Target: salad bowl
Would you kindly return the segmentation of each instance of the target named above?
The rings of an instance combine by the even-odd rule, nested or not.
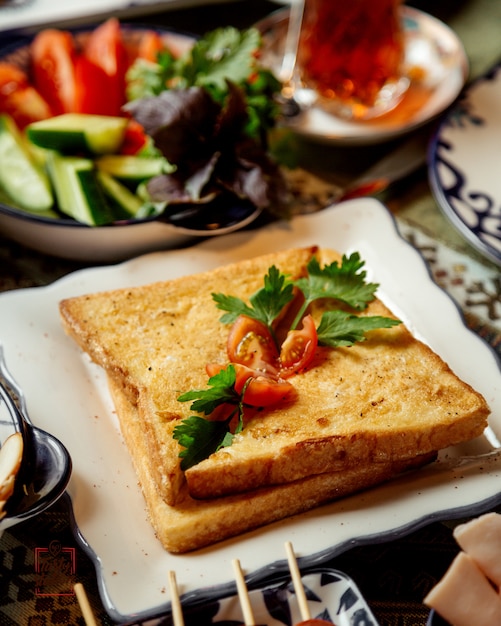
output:
[[[70,213],[62,208],[56,174],[49,177],[55,201],[48,210],[31,210],[30,206],[23,205],[9,190],[6,173],[3,180],[0,175],[0,231],[7,237],[21,244],[45,254],[77,261],[101,263],[118,262],[147,252],[184,246],[202,238],[223,235],[245,227],[255,221],[264,209],[244,194],[226,193],[226,189],[206,192],[192,202],[190,198],[173,203],[150,202],[147,211],[143,207],[135,213],[115,214],[113,219],[94,223],[79,219],[72,207]],[[46,92],[41,90],[37,81],[36,37],[30,38],[24,37],[0,51],[0,118],[12,115],[16,123],[21,118],[20,129],[23,141],[33,123],[50,122],[57,117],[63,117],[67,110],[59,111],[50,98],[64,97],[54,89],[66,70],[56,67],[55,74],[43,77]],[[78,106],[90,106],[90,110],[77,109],[77,114],[118,115],[130,120],[132,116],[121,106],[118,113],[91,109],[102,86],[96,73],[89,72],[85,64],[76,65],[89,41],[97,31],[104,32],[104,43],[109,43],[112,26],[119,35],[130,70],[132,54],[147,35],[149,40],[161,43],[177,59],[189,53],[196,40],[190,35],[143,26],[119,25],[117,19],[111,18],[106,22],[91,29],[59,31],[60,39],[53,42],[49,39],[45,46],[62,46],[63,36],[71,37],[80,56],[75,57],[75,77],[81,77],[81,91],[87,89],[90,94],[80,99]],[[5,103],[9,93],[9,77],[2,79],[3,64],[13,65],[21,70],[29,82],[16,84],[16,92],[30,94],[35,91],[47,101],[52,112],[57,111],[47,119],[25,121],[24,110],[20,113]],[[38,169],[50,170],[47,163],[53,152],[60,148],[35,143],[34,158]],[[144,144],[140,149],[158,154],[151,142],[150,132],[143,133]],[[0,122],[0,159],[11,158],[10,145],[2,157],[3,132]],[[142,61],[149,63],[160,48],[148,50]],[[97,169],[96,162],[100,154],[92,154],[93,169]],[[138,176],[132,191],[136,197],[138,193]],[[89,157],[74,151],[70,158]],[[120,150],[128,147],[128,134]],[[102,98],[99,106],[108,106]],[[131,156],[130,151],[119,156]],[[10,76],[11,86],[16,81]],[[129,183],[126,193],[132,190]],[[33,113],[28,104],[28,114]],[[14,167],[13,176],[18,175]],[[180,169],[177,163],[173,168]]]

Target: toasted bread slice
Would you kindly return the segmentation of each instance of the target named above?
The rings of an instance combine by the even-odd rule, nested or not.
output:
[[[173,553],[182,553],[195,550],[277,521],[312,509],[320,505],[384,482],[430,462],[435,457],[434,453],[404,461],[385,462],[369,465],[362,465],[347,471],[318,475],[284,485],[260,489],[248,494],[237,495],[203,501],[191,498],[185,485],[181,490],[175,507],[168,505],[158,489],[154,473],[154,464],[148,452],[149,448],[138,409],[129,399],[123,388],[110,378],[109,386],[119,419],[122,433],[133,462],[145,500],[149,518],[157,536],[165,549]]]
[[[190,415],[189,403],[180,403],[177,399],[182,392],[207,386],[206,364],[212,362],[225,362],[228,329],[218,320],[222,314],[212,301],[211,292],[230,293],[247,297],[262,287],[263,277],[273,263],[292,277],[301,276],[316,247],[310,247],[268,255],[223,267],[201,274],[139,287],[99,293],[67,299],[59,304],[63,326],[85,352],[112,377],[139,411],[147,439],[149,456],[152,460],[152,471],[160,493],[169,504],[175,503],[184,478],[179,466],[179,446],[172,436],[174,427],[183,419]]]
[[[392,463],[417,457],[476,437],[484,431],[489,410],[482,396],[460,380],[438,356],[410,334],[404,325],[369,332],[366,341],[347,348],[319,348],[311,368],[290,379],[298,392],[293,401],[250,416],[242,433],[235,438],[233,445],[217,452],[185,473],[190,495],[200,499],[215,498],[364,466]],[[313,253],[327,263],[341,258],[336,252],[311,248],[266,255],[188,277],[147,286],[74,298],[62,302],[60,308],[65,329],[107,372],[137,408],[157,489],[168,505],[176,504],[183,495],[183,475],[179,468],[179,447],[172,437],[174,427],[191,413],[188,406],[176,400],[182,392],[206,387],[205,363],[225,363],[228,329],[219,320],[221,313],[212,301],[211,293],[220,292],[247,299],[262,286],[264,276],[272,263],[293,277],[301,275]],[[391,312],[377,299],[361,314],[391,316]],[[317,320],[326,303],[320,302],[311,309]]]

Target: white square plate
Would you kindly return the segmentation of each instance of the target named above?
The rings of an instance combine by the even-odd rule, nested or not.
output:
[[[259,230],[249,230],[209,240],[189,248],[144,256],[120,265],[81,270],[46,287],[9,292],[0,296],[0,339],[11,372],[25,390],[33,422],[56,435],[68,448],[75,464],[69,489],[80,537],[95,560],[103,602],[117,622],[157,615],[168,610],[167,571],[176,570],[179,583],[194,601],[202,599],[209,589],[233,580],[231,561],[239,558],[244,570],[257,578],[269,574],[269,565],[286,567],[284,541],[291,541],[303,565],[319,564],[359,542],[387,541],[433,520],[480,513],[501,501],[501,454],[482,462],[467,463],[458,467],[448,462],[455,457],[488,452],[493,446],[483,437],[459,449],[450,449],[433,465],[384,485],[194,553],[174,556],[164,551],[148,523],[145,507],[127,450],[122,442],[102,371],[81,354],[75,343],[62,332],[57,305],[62,298],[112,288],[132,286],[188,274],[279,249],[315,244],[347,253],[358,251],[365,262],[369,278],[381,284],[377,295],[419,336],[449,363],[459,376],[483,393],[492,410],[490,429],[491,443],[501,438],[501,378],[498,361],[488,345],[466,328],[454,302],[433,283],[420,254],[400,237],[391,214],[374,199],[356,199],[312,215],[297,217],[289,223],[275,223]]]

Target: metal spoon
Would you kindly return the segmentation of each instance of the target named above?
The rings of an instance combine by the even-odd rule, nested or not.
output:
[[[64,492],[71,474],[72,464],[69,453],[63,444],[54,436],[32,424],[27,414],[24,394],[8,370],[5,362],[3,348],[0,346],[0,396],[4,403],[16,431],[22,434],[24,447],[23,457],[14,492],[7,502],[6,515],[0,522],[0,532],[13,525],[39,514],[55,502]]]

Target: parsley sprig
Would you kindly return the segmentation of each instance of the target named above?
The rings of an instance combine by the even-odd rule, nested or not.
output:
[[[305,298],[290,329],[296,329],[312,302],[319,299],[331,300],[358,311],[363,311],[374,298],[378,283],[366,282],[366,273],[360,255],[355,252],[348,257],[344,255],[340,264],[336,261],[322,268],[314,256],[307,265],[307,276],[292,281],[274,266],[270,267],[264,279],[264,286],[251,296],[248,303],[234,296],[217,293],[211,294],[217,308],[225,312],[219,320],[226,324],[233,323],[239,315],[246,315],[262,322],[273,332],[273,323],[285,308],[295,297],[294,290],[299,289]],[[235,435],[243,430],[245,386],[240,394],[235,390],[236,368],[231,364],[209,379],[207,389],[192,391],[183,394],[177,399],[182,402],[192,401],[190,410],[209,416],[222,404],[229,406],[229,415],[222,420],[209,420],[197,415],[190,416],[175,427],[173,436],[184,449],[180,452],[181,467],[183,471],[205,459],[223,447],[231,445]],[[324,312],[317,328],[319,344],[330,347],[351,346],[358,341],[363,341],[367,331],[399,325],[401,321],[381,316],[355,315],[338,306]],[[236,418],[236,424],[233,434],[230,426]]]
[[[272,324],[281,312],[294,298],[294,285],[275,266],[271,266],[264,278],[264,286],[250,297],[250,306],[238,297],[213,292],[212,296],[217,308],[227,312],[219,318],[222,323],[227,324],[233,323],[239,315],[244,315],[260,321],[266,325],[274,337],[274,331]]]
[[[208,416],[213,413],[215,409],[224,404],[234,407],[226,419],[216,420],[208,420],[198,415],[193,415],[183,421],[174,428],[173,436],[184,449],[180,453],[181,462],[180,466],[183,471],[207,458],[221,448],[231,445],[234,437],[243,429],[244,406],[242,398],[245,392],[245,386],[240,394],[235,391],[236,374],[235,367],[231,365],[209,378],[207,389],[188,391],[177,398],[181,402],[193,401],[189,409]],[[230,430],[231,422],[237,416],[237,424],[233,434]]]
[[[312,257],[307,266],[307,276],[291,281],[274,266],[270,268],[264,280],[264,287],[250,297],[250,306],[239,298],[218,293],[211,294],[217,307],[226,312],[219,320],[226,324],[233,323],[238,316],[243,314],[263,322],[273,334],[273,323],[286,305],[290,303],[294,297],[294,287],[298,288],[304,296],[304,301],[291,325],[290,330],[296,329],[312,302],[319,299],[326,299],[338,301],[358,311],[363,311],[374,298],[379,284],[366,281],[366,272],[363,268],[365,263],[355,251],[349,257],[344,254],[340,265],[337,260],[322,268],[316,257]],[[326,311],[317,330],[319,344],[332,347],[349,346],[364,339],[366,331],[378,328],[388,328],[400,323],[400,321],[380,316],[359,316],[338,311]]]

